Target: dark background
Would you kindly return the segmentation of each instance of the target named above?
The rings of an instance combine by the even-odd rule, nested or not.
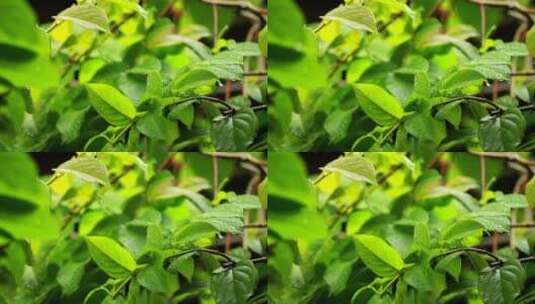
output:
[[[50,0],[46,1],[40,0],[30,0],[29,2],[33,7],[41,23],[46,22],[52,22],[52,17],[60,12],[64,9],[70,6],[76,2],[73,0],[54,0],[50,1]]]

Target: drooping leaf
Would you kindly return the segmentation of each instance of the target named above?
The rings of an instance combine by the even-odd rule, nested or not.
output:
[[[338,21],[347,26],[353,29],[358,30],[363,30],[371,32],[377,31],[375,22],[375,18],[373,14],[368,8],[363,6],[359,4],[354,4],[350,5],[340,6],[329,12],[322,18],[326,20]]]
[[[479,128],[479,137],[483,150],[496,152],[515,151],[522,140],[526,124],[525,118],[520,110],[516,109],[508,109],[502,114],[496,117],[494,116],[489,116],[483,119]]]
[[[357,181],[363,181],[372,184],[376,182],[376,178],[375,169],[372,163],[361,155],[354,154],[347,156],[341,157],[327,164],[322,170],[326,172],[336,172],[352,180]]]
[[[97,265],[110,276],[114,278],[124,278],[128,276],[136,269],[137,265],[133,257],[128,251],[115,241],[107,237],[97,236],[86,236],[86,242],[91,256]]]
[[[520,293],[523,288],[526,276],[525,271],[521,264],[516,259],[511,261],[508,261],[499,267],[485,269],[479,278],[478,288],[482,295],[483,301],[487,304],[502,304],[513,303],[515,299]]]
[[[125,126],[133,120],[137,113],[136,109],[132,100],[122,94],[114,87],[104,84],[98,84],[95,83],[86,85],[90,94],[90,99],[91,103],[97,112],[107,121],[111,124],[119,126]]]
[[[248,260],[239,260],[236,265],[228,269],[223,268],[219,269],[212,278],[210,286],[218,304],[245,304],[255,288],[258,277],[257,271],[252,262]]]
[[[258,127],[258,120],[254,112],[249,108],[240,108],[233,115],[216,117],[211,127],[211,136],[217,151],[226,151],[231,152],[246,151],[249,146],[253,141]]]
[[[531,56],[535,56],[535,26],[532,26],[528,32],[526,34],[526,45],[529,52]]]
[[[360,234],[355,236],[357,252],[359,256],[368,268],[381,277],[392,277],[405,266],[403,260],[398,252],[381,238],[371,235]]]
[[[87,156],[81,156],[72,159],[60,165],[56,170],[57,173],[67,173],[72,174],[86,181],[99,183],[105,185],[107,185],[109,182],[107,169],[102,162],[97,159],[93,157]]]
[[[382,88],[372,84],[356,84],[355,87],[359,103],[366,114],[369,117],[377,123],[384,126],[389,126],[395,124],[404,115],[404,111],[399,102],[395,97],[391,95]]]
[[[83,27],[90,29],[94,29],[102,31],[108,31],[108,19],[106,14],[104,10],[92,4],[86,3],[87,4],[75,5],[70,7],[63,11],[54,18],[57,20],[68,20],[73,22]]]
[[[527,202],[530,207],[533,208],[535,207],[535,177],[532,177],[528,183],[526,184],[525,193]]]

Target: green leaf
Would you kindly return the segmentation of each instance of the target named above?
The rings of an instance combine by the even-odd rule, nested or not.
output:
[[[66,9],[56,16],[55,19],[60,21],[64,20],[68,20],[73,22],[83,27],[90,29],[94,29],[102,31],[108,31],[108,19],[104,10],[94,5],[90,4],[83,4],[79,5],[74,5]]]
[[[214,119],[214,121],[211,127],[211,136],[217,151],[226,151],[230,152],[245,151],[253,141],[258,127],[258,120],[253,110],[249,108],[240,108],[233,115],[227,116],[222,115]]]
[[[530,207],[531,208],[535,208],[535,177],[532,177],[528,183],[526,184],[525,193],[526,198],[527,202]]]
[[[81,156],[72,159],[60,165],[55,171],[58,173],[67,173],[72,174],[86,181],[99,183],[105,185],[109,184],[108,173],[107,168],[97,159],[93,157],[87,156]]]
[[[163,259],[160,254],[156,254],[152,261],[137,274],[136,278],[140,285],[154,292],[167,293],[170,288],[171,284],[171,274],[166,271],[163,267]]]
[[[503,114],[496,117],[490,116],[483,118],[479,128],[479,138],[484,151],[502,152],[509,151],[515,151],[524,136],[526,121],[521,111],[517,109],[508,109]]]
[[[223,204],[204,213],[197,217],[194,221],[200,221],[208,223],[221,232],[228,232],[238,234],[242,232],[244,223],[243,220],[243,210],[240,206],[233,204]]]
[[[362,30],[372,32],[376,32],[377,30],[375,18],[372,12],[368,8],[363,6],[359,4],[340,6],[332,10],[322,17],[324,20],[333,21],[338,21],[347,26],[353,29],[358,30]]]
[[[462,261],[460,255],[461,254],[450,254],[440,260],[437,264],[436,269],[445,272],[449,273],[455,280],[459,281],[459,280],[461,273],[462,265]]]
[[[299,158],[297,154],[284,152],[273,152],[268,154],[268,167],[270,168],[268,174],[269,177],[268,190],[269,197],[274,196],[281,197],[315,209],[317,200],[315,191],[308,179],[305,165],[303,161]]]
[[[523,288],[526,277],[525,271],[521,264],[516,259],[511,261],[507,261],[502,265],[498,267],[487,267],[479,277],[478,288],[482,295],[485,304],[504,304],[513,303],[515,299],[520,293]]]
[[[372,163],[368,160],[360,155],[356,154],[341,157],[327,164],[322,170],[325,172],[334,172],[339,173],[344,176],[354,181],[372,183],[372,184],[376,183],[376,176],[375,169]]]
[[[81,281],[85,272],[85,268],[88,261],[82,262],[72,262],[65,265],[61,267],[57,275],[57,280],[62,289],[64,295],[70,295],[74,293],[79,289]]]
[[[90,236],[85,238],[91,256],[97,265],[110,276],[114,278],[126,278],[136,269],[137,265],[131,254],[114,240],[107,237],[97,236]]]
[[[257,209],[261,208],[260,202],[258,196],[246,194],[244,195],[239,195],[229,198],[229,203],[233,204],[240,207],[244,209]]]
[[[35,53],[40,53],[42,45],[40,42],[36,26],[36,19],[31,7],[27,1],[15,0],[2,0],[0,3],[0,10],[3,15],[0,21],[0,44],[4,44],[31,51]],[[0,50],[0,57],[2,57],[6,54]]]
[[[463,89],[469,86],[476,85],[482,85],[484,78],[479,72],[469,69],[455,69],[449,73],[441,80],[440,84],[440,88],[445,91],[455,91]]]
[[[243,304],[247,303],[247,299],[251,296],[256,286],[258,278],[258,273],[252,262],[248,260],[239,260],[235,266],[228,268],[221,268],[212,276],[210,287],[218,304]]]
[[[405,266],[404,262],[399,253],[382,239],[377,236],[360,234],[355,236],[357,252],[359,256],[368,268],[381,277],[392,277]]]
[[[384,126],[388,126],[393,125],[399,121],[405,113],[399,101],[393,96],[380,87],[372,84],[356,84],[355,86],[357,97],[362,108],[368,117],[369,117],[377,123]]]
[[[192,281],[193,276],[195,268],[195,266],[194,261],[192,257],[195,253],[193,253],[189,254],[183,255],[173,260],[169,266],[168,270],[172,272],[179,273],[183,276],[190,282]]]
[[[143,116],[136,124],[137,129],[143,134],[150,138],[164,141],[169,144],[170,144],[177,139],[179,135],[179,131],[177,123],[167,119],[158,111],[156,112],[150,112]]]
[[[186,92],[190,90],[198,88],[205,85],[210,85],[214,84],[218,77],[212,72],[208,70],[204,69],[195,69],[180,76],[173,82],[173,88],[178,92]]]
[[[113,125],[122,126],[126,125],[133,120],[137,113],[136,109],[132,100],[125,96],[113,87],[105,84],[98,84],[94,83],[86,85],[90,94],[90,99],[91,103],[97,112],[108,122]]]
[[[535,56],[535,26],[532,26],[528,32],[526,34],[526,45],[530,55],[533,56]]]
[[[292,0],[284,0],[280,1],[268,1],[268,11],[272,13],[268,21],[268,41],[270,49],[274,45],[300,52],[304,50],[305,30],[305,20],[298,6]],[[293,30],[288,31],[289,27]]]
[[[426,140],[431,141],[438,145],[446,138],[446,127],[444,121],[437,120],[430,116],[425,114],[420,113],[416,113],[408,118],[404,126],[408,133],[422,140]]]

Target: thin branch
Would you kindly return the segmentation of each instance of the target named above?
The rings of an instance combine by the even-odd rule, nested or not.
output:
[[[530,8],[520,4],[516,1],[491,0],[468,0],[469,2],[480,5],[485,5],[489,7],[507,8],[507,9],[519,12],[520,13],[527,17],[527,18],[532,20],[532,15],[535,15],[535,9]]]
[[[522,263],[526,263],[533,262],[535,261],[535,256],[529,256],[527,257],[526,257],[518,259],[518,262]],[[491,265],[489,266],[494,267],[498,267],[502,265],[504,263],[500,263],[496,261],[489,264]]]
[[[255,71],[251,72],[246,72],[243,74],[245,77],[262,76],[266,76],[269,74],[265,71]]]
[[[230,159],[234,159],[242,161],[247,162],[255,166],[260,168],[263,172],[267,172],[267,165],[268,165],[266,161],[255,158],[248,153],[244,152],[233,153],[227,152],[205,152],[202,154],[209,156],[216,156],[220,158]]]
[[[263,229],[268,228],[267,224],[248,224],[243,226],[245,227],[243,228],[248,229]]]
[[[225,107],[228,112],[233,113],[237,110],[230,104],[224,100],[218,98],[207,96],[191,96],[193,97],[188,97],[166,105],[166,107],[182,104],[187,102],[196,100],[203,101],[207,101],[219,104]]]
[[[515,162],[528,167],[535,166],[535,161],[521,158],[516,153],[500,152],[479,152],[469,151],[469,153],[476,156],[480,156],[483,155],[488,158],[501,159],[512,162]]]
[[[517,228],[535,228],[535,223],[526,223],[524,224],[512,224],[511,227],[512,229]]]
[[[180,252],[176,254],[170,256],[165,259],[164,263],[166,263],[170,260],[174,258],[176,258],[192,253],[204,253],[222,257],[227,261],[225,262],[230,264],[231,266],[236,264],[236,262],[233,258],[226,254],[222,252],[216,250],[205,248],[195,248],[197,249],[192,249]]]
[[[200,0],[203,2],[207,4],[209,4],[230,7],[237,7],[241,9],[250,11],[255,14],[262,18],[265,21],[268,14],[268,10],[266,9],[257,7],[253,5],[247,1],[223,0]]]
[[[488,251],[478,248],[457,248],[435,256],[432,258],[433,260],[442,258],[443,257],[453,254],[461,252],[462,253],[470,252],[474,252],[479,254],[486,255],[492,258],[493,258],[495,263],[501,264],[505,261],[502,258]]]
[[[481,103],[486,104],[494,108],[495,112],[496,111],[502,112],[503,110],[500,106],[490,100],[489,100],[485,98],[474,96],[461,96],[453,98],[452,98],[444,102],[435,105],[432,107],[436,107],[446,105],[457,101],[461,101],[465,100],[468,101],[472,101]]]

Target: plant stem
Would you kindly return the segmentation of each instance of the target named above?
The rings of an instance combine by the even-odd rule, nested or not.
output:
[[[465,253],[466,252],[474,252],[479,254],[486,255],[494,259],[496,263],[501,264],[505,261],[504,260],[498,256],[488,251],[482,249],[476,248],[457,248],[435,256],[431,259],[439,259],[446,256],[457,253],[461,252]]]

